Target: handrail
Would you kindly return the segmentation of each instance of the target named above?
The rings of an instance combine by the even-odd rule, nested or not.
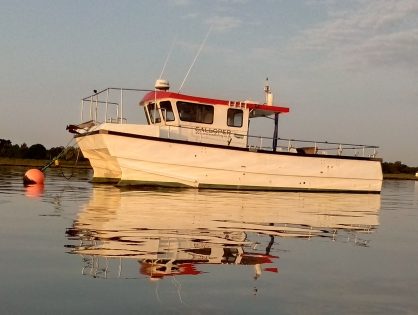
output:
[[[99,91],[95,90],[93,94],[86,97],[82,98],[81,103],[81,122],[83,122],[84,118],[83,116],[85,108],[85,102],[88,102],[89,106],[88,119],[98,123],[98,106],[105,103],[104,116],[104,122],[112,121],[116,121],[119,123],[126,123],[127,119],[123,117],[123,108],[124,92],[149,92],[155,90],[147,89],[125,88],[110,87]],[[112,117],[108,118],[108,105],[116,105],[116,118]],[[118,96],[113,95],[113,99],[117,98],[117,101],[112,101],[110,98],[110,91],[119,91]]]
[[[93,97],[107,91],[108,90],[114,90],[121,91],[119,90],[128,91],[146,92],[151,92],[156,90],[144,89],[126,88],[109,87],[109,88],[104,89],[86,97],[81,100],[88,101],[89,101],[91,97]]]
[[[376,157],[378,146],[370,145],[321,141],[302,140],[278,137],[277,140],[282,142],[286,142],[286,145],[277,145],[278,152],[301,153],[319,155],[329,155],[327,154],[342,156],[356,156],[369,157],[373,158]],[[273,151],[273,146],[266,145],[268,142],[272,143],[274,138],[255,135],[247,135],[231,132],[228,137],[235,136],[233,135],[247,137],[247,148],[254,151],[260,150]],[[167,137],[174,140],[176,133],[171,130],[172,128],[189,129],[194,129],[197,127],[191,126],[165,125],[160,127],[168,128],[168,132]],[[256,140],[256,144],[251,144],[249,140]],[[295,146],[299,144],[305,144],[304,146]],[[201,137],[199,142],[204,142]],[[342,154],[348,152],[353,154]],[[306,144],[310,144],[312,145],[307,147]]]
[[[373,145],[357,144],[332,142],[324,141],[302,140],[286,138],[282,138],[278,137],[277,140],[282,142],[282,143],[286,141],[287,145],[276,145],[279,150],[290,152],[304,152],[307,154],[320,154],[325,155],[329,152],[335,151],[336,155],[342,156],[344,151],[349,151],[353,155],[358,157],[360,153],[364,157],[368,156],[374,158],[377,154],[377,149],[380,147]],[[259,149],[265,148],[263,146],[263,141],[273,141],[273,138],[267,137],[254,136],[248,135],[248,139],[259,139]],[[299,144],[304,144],[305,146],[295,146]],[[305,144],[310,144],[310,146],[306,146]],[[273,148],[268,147],[273,151]],[[369,153],[371,149],[373,151]]]
[[[303,143],[311,143],[326,144],[333,145],[354,146],[358,146],[370,148],[379,148],[378,146],[361,144],[344,143],[338,142],[319,141],[309,140],[305,140],[286,138],[282,138],[278,137],[277,140],[292,141]]]

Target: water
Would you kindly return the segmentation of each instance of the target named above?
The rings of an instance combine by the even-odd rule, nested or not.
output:
[[[63,178],[59,170],[48,170],[44,190],[28,189],[21,184],[25,168],[0,168],[0,314],[254,314],[418,314],[417,288],[418,284],[418,182],[404,181],[385,181],[381,195],[322,194],[296,193],[175,190],[123,190],[107,185],[95,186],[88,182],[91,176],[90,171],[78,171],[69,181]]]

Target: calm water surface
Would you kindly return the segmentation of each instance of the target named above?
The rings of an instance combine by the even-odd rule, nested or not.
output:
[[[78,171],[69,181],[64,178],[59,170],[48,170],[44,189],[22,187],[22,177],[26,168],[0,168],[0,314],[299,314],[418,314],[418,181],[386,181],[381,195],[321,194],[297,193],[176,190],[122,190],[111,186],[90,184],[90,171]],[[68,177],[72,171],[64,170]]]

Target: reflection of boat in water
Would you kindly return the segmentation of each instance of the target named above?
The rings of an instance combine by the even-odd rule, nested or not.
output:
[[[378,227],[378,211],[380,207],[380,195],[341,194],[219,191],[175,190],[161,190],[123,191],[111,186],[94,187],[90,201],[79,214],[72,227],[66,231],[69,239],[82,241],[76,245],[69,245],[71,253],[84,255],[86,266],[97,276],[97,258],[131,258],[140,262],[140,272],[153,278],[159,278],[170,275],[197,275],[201,273],[197,268],[197,264],[220,264],[253,265],[259,277],[261,270],[277,271],[275,264],[277,251],[271,252],[276,237],[293,237],[302,238],[323,237],[337,241],[349,241],[353,244],[367,246],[367,242],[360,237]]]

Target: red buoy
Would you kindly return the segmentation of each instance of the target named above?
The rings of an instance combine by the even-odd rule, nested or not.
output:
[[[43,172],[38,169],[29,169],[25,174],[23,178],[23,182],[25,186],[29,185],[38,184],[44,184],[44,177],[45,179]]]

